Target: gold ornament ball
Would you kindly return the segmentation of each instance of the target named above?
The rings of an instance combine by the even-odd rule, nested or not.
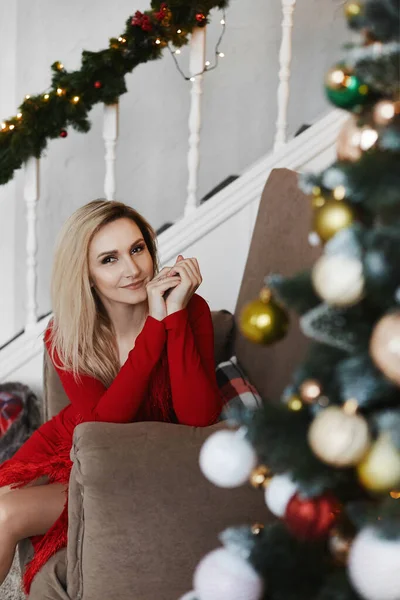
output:
[[[312,230],[316,232],[324,243],[326,242],[334,236],[338,232],[352,225],[355,218],[354,211],[345,201],[331,200],[328,201],[322,206],[314,211]]]
[[[346,18],[350,19],[357,16],[361,13],[362,9],[362,4],[359,2],[354,0],[350,0],[345,3],[344,11],[345,9],[345,14]]]
[[[269,468],[264,465],[260,465],[253,470],[250,476],[250,482],[253,487],[257,489],[261,489],[267,487],[269,483],[272,478],[272,475]]]
[[[300,386],[299,390],[301,398],[305,403],[311,404],[315,402],[322,393],[321,387],[318,381],[313,379],[309,379],[304,381]]]
[[[322,461],[328,464],[340,467],[345,467],[357,465],[364,457],[370,446],[370,438],[368,425],[366,421],[362,416],[354,414],[348,414],[343,410],[336,406],[331,406],[321,411],[314,419],[308,431],[308,442],[315,455]]]
[[[285,336],[289,324],[289,320],[287,312],[271,298],[271,292],[262,290],[260,294],[260,298],[249,303],[242,309],[239,320],[240,329],[244,336],[251,341],[256,343],[268,345],[281,339]]]
[[[370,353],[376,365],[391,381],[400,386],[400,312],[395,312],[382,317],[375,326],[371,336],[370,347]]]
[[[364,487],[371,491],[381,493],[389,492],[395,488],[400,484],[400,453],[392,442],[390,434],[386,433],[381,433],[373,445],[368,453],[357,468],[358,476],[360,481]]]

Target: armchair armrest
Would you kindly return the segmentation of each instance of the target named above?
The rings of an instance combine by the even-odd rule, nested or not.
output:
[[[71,458],[74,464],[70,479],[69,536],[67,555],[67,589],[69,597],[85,600],[104,597],[132,598],[132,593],[142,600],[175,600],[192,587],[192,578],[195,567],[202,556],[219,545],[217,534],[227,526],[263,520],[267,513],[263,499],[248,486],[232,490],[216,488],[204,478],[198,465],[198,455],[204,440],[213,432],[225,427],[223,423],[204,428],[156,422],[145,422],[126,424],[97,423],[83,423],[75,429]]]

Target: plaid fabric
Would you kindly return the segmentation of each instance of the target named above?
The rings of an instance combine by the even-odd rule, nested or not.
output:
[[[220,363],[216,369],[216,377],[219,388],[224,401],[224,408],[230,407],[239,403],[244,405],[249,408],[256,408],[261,405],[262,400],[256,388],[250,383],[242,369],[238,363],[237,359],[234,355],[230,360]],[[224,418],[224,411],[221,416]]]
[[[0,436],[4,435],[21,412],[23,408],[23,404],[20,397],[6,391],[0,391]]]

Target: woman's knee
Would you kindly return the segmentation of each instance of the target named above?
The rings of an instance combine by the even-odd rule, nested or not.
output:
[[[25,538],[34,535],[43,535],[47,531],[62,512],[65,502],[65,492],[68,486],[61,484],[52,484],[43,486],[31,486],[10,491],[10,492],[0,496],[0,532],[16,543]]]
[[[12,492],[12,486],[10,485],[6,485],[8,486],[4,486],[0,487],[0,497],[5,494],[10,492],[11,490]]]
[[[15,513],[16,512],[13,507],[13,503],[9,501],[9,496],[12,496],[13,492],[9,490],[9,493],[5,493],[0,496],[0,528],[1,534],[7,536],[7,538],[10,538],[17,542],[19,541],[17,533],[17,517]]]

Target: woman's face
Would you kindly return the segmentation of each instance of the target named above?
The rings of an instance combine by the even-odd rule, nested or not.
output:
[[[103,226],[94,236],[90,244],[88,255],[90,281],[96,290],[105,307],[114,302],[129,304],[137,304],[147,300],[147,294],[145,284],[153,278],[153,261],[139,228],[133,220],[126,218],[121,218]]]

